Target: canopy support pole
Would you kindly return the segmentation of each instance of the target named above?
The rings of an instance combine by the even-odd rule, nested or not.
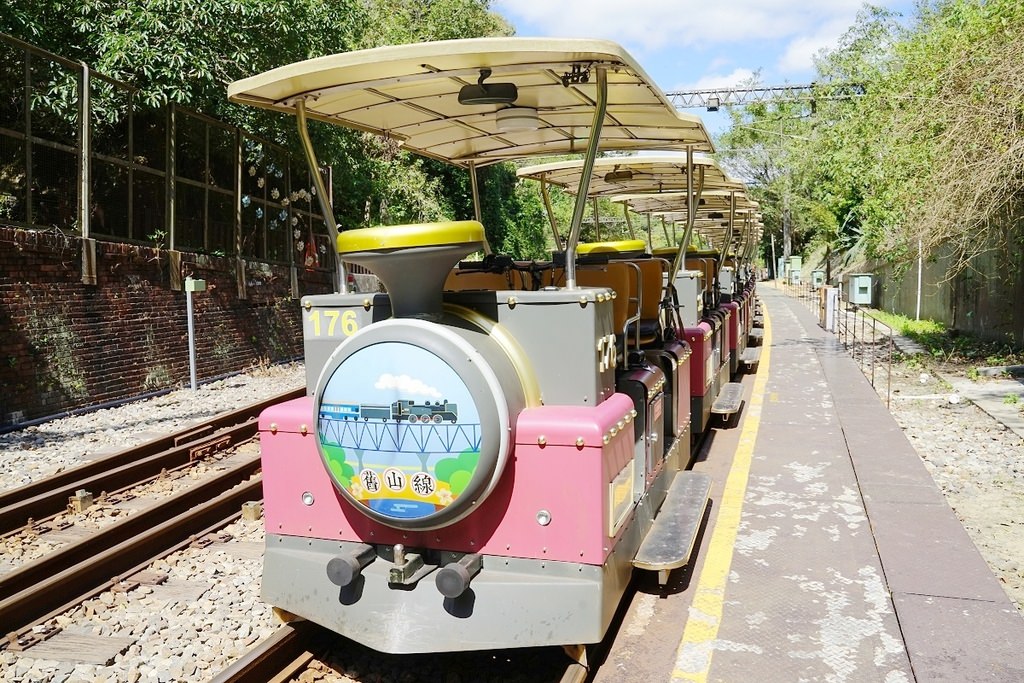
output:
[[[544,205],[555,241],[555,251],[561,251],[564,247],[558,228],[557,220],[554,214],[546,180],[542,177],[540,181],[541,192]]]
[[[347,275],[344,264],[338,253],[338,241],[339,231],[327,191],[309,135],[306,120],[305,99],[300,97],[295,102],[298,130],[303,149],[312,178],[317,191],[317,197],[332,244],[332,250],[336,259],[335,287],[339,293],[348,293],[347,280]]]
[[[695,195],[693,179],[694,164],[693,160],[694,151],[692,146],[687,146],[687,198],[688,202],[687,213],[687,226],[673,261],[668,281],[673,284],[679,272],[685,262],[685,255],[692,236],[698,206],[703,189],[704,181],[704,167],[701,166]]]
[[[637,240],[636,235],[630,219],[628,206],[624,202],[623,207],[623,213],[630,237],[633,240]],[[647,247],[650,248],[650,245]]]
[[[468,166],[474,210],[474,216],[476,221],[482,224],[482,214],[476,165],[475,161],[469,161]],[[485,255],[490,255],[492,251],[487,238],[485,229],[483,244],[483,248]]]
[[[576,253],[579,240],[582,219],[589,189],[590,182],[607,106],[607,68],[601,65],[595,65],[597,80],[596,106],[581,175],[580,185],[577,191],[565,255],[566,289],[576,289]]]
[[[736,195],[735,191],[730,191],[730,210],[728,226],[724,242],[721,249],[722,253],[718,265],[716,275],[716,279],[720,279],[721,271],[728,256],[732,242],[732,238],[734,231],[734,226],[736,206]]]

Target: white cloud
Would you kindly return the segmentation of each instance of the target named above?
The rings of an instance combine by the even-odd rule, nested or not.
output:
[[[710,74],[703,76],[694,83],[686,84],[671,88],[671,90],[712,90],[716,88],[732,88],[737,87],[742,83],[748,83],[750,79],[754,76],[754,72],[746,68],[740,67],[733,70],[731,73],[723,75],[717,74]]]
[[[545,35],[605,38],[627,45],[632,52],[641,53],[671,45],[684,48],[728,44],[733,45],[753,40],[786,40],[816,33],[820,26],[841,20],[849,23],[862,3],[858,0],[820,0],[812,4],[785,0],[732,0],[728,2],[708,2],[704,0],[633,0],[626,2],[618,0],[497,0],[492,7],[515,21],[524,21],[533,26],[541,26]]]
[[[798,36],[788,43],[785,50],[779,59],[777,65],[778,70],[782,73],[804,72],[814,70],[813,56],[822,49],[835,47],[839,39],[853,22],[854,17],[850,16],[831,21],[821,26],[812,34]]]
[[[397,389],[402,395],[411,394],[431,397],[437,399],[441,398],[442,394],[437,389],[426,384],[420,380],[416,379],[404,374],[396,376],[389,373],[385,373],[380,376],[375,384],[375,388],[384,390]]]

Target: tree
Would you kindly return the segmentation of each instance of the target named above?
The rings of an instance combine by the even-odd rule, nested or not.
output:
[[[1012,0],[944,0],[919,6],[913,21],[904,28],[890,12],[870,8],[862,12],[835,49],[817,57],[819,75],[815,113],[802,158],[813,161],[801,194],[834,215],[835,222],[822,221],[818,238],[829,244],[842,245],[862,236],[870,254],[899,264],[917,256],[919,244],[927,253],[944,244],[960,256],[956,268],[964,267],[976,253],[1012,237],[1005,230],[1008,218],[1021,205],[1024,174],[1024,62],[1018,58],[1024,48],[1024,6]],[[851,85],[863,93],[850,98]]]
[[[173,103],[196,109],[291,150],[300,149],[294,118],[228,103],[224,92],[229,82],[288,63],[354,49],[420,41],[511,34],[511,26],[490,9],[490,0],[125,0],[84,0],[73,3],[57,0],[10,0],[0,8],[0,30],[73,60],[85,62],[99,72],[138,87],[141,100],[153,107]],[[344,228],[391,222],[472,217],[472,208],[464,211],[468,180],[448,183],[448,172],[439,171],[441,165],[404,154],[384,140],[313,121],[309,130],[321,163],[334,167],[334,206],[339,224]],[[519,211],[513,183],[498,183],[497,232],[507,233],[506,217]]]
[[[138,1],[88,0],[70,4],[59,0],[14,0],[2,13],[1,29],[58,54],[88,63],[96,71],[139,87],[143,101],[155,107],[172,101],[230,121],[234,117],[223,93],[227,82],[289,62],[354,48],[367,20],[363,4],[355,0],[183,0]]]
[[[1019,208],[1024,195],[1024,33],[1024,6],[1013,0],[967,1],[937,3],[934,7],[922,9],[917,28],[909,38],[896,46],[899,69],[886,74],[885,87],[893,101],[894,120],[891,129],[894,139],[902,141],[886,159],[901,171],[893,194],[906,213],[906,220],[883,241],[882,246],[910,251],[920,242],[928,252],[940,245],[949,245],[958,255],[961,268],[976,254],[1002,242],[1007,213]]]
[[[721,149],[719,156],[725,168],[733,175],[749,184],[751,196],[760,203],[767,234],[780,234],[785,260],[816,230],[815,220],[821,215],[820,202],[814,195],[814,167],[809,153],[812,130],[810,121],[810,102],[777,100],[768,102],[757,102],[742,109],[730,108],[732,127],[721,136],[718,145]],[[757,87],[756,75],[748,86]]]

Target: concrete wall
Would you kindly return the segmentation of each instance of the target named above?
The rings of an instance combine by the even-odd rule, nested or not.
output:
[[[971,260],[968,266],[954,275],[948,275],[955,264],[951,250],[931,256],[923,261],[920,309],[920,317],[941,322],[951,329],[967,332],[982,338],[1024,344],[1024,235],[1024,224],[1006,230],[1000,237],[999,243]],[[871,273],[875,275],[874,307],[914,318],[917,306],[918,261],[913,262],[907,269],[896,269],[886,262],[866,260],[855,251],[834,256],[832,266],[832,281],[843,285],[845,298],[847,277],[851,273]],[[823,250],[818,250],[805,257],[802,274],[805,282],[810,282],[811,271],[817,269],[825,270]]]
[[[954,264],[952,256],[946,253],[924,262],[922,273],[921,317],[939,321],[956,330],[963,331],[982,338],[1024,344],[1024,249],[993,249],[973,258],[967,268],[952,276],[947,274]],[[875,272],[882,284],[877,304],[886,310],[914,317],[917,298],[917,264],[900,275],[887,265],[878,265]]]
[[[914,319],[917,303],[918,263],[903,272],[897,272],[890,264],[876,264],[872,271],[879,283],[876,301],[878,307],[891,312],[897,312]],[[953,323],[952,294],[952,284],[945,280],[950,261],[947,256],[923,261],[920,312],[920,317],[941,322],[950,327]]]
[[[83,240],[55,232],[42,232],[0,226],[0,426],[141,394],[189,383],[185,293],[172,289],[172,282],[189,275],[207,280],[210,289],[194,295],[198,379],[212,378],[262,362],[275,362],[302,356],[301,319],[298,300],[292,297],[292,274],[288,266],[260,263],[242,264],[234,259],[182,253],[179,272],[173,273],[169,252],[135,245],[97,242],[95,249],[95,284],[83,284]],[[317,293],[332,291],[329,273],[297,270],[298,292]]]

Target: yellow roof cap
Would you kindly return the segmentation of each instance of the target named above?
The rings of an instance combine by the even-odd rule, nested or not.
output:
[[[645,242],[641,240],[623,240],[621,241],[615,241],[588,243],[582,243],[578,245],[577,253],[583,255],[587,254],[606,253],[643,252],[646,248]]]
[[[388,251],[397,249],[430,246],[440,246],[478,242],[482,243],[484,239],[484,228],[480,222],[473,220],[401,225],[383,226],[345,231],[338,234],[337,249],[339,254],[373,251]]]

